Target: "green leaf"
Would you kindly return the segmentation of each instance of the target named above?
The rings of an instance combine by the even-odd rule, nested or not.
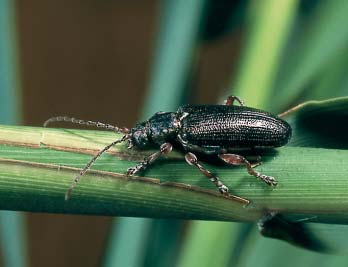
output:
[[[177,266],[198,266],[202,267],[209,266],[227,266],[230,259],[231,247],[235,239],[237,227],[232,227],[231,223],[223,222],[214,222],[196,221],[189,229],[185,244],[181,251],[180,260]]]
[[[295,39],[288,47],[288,51],[283,64],[279,71],[277,82],[277,86],[280,90],[276,91],[274,106],[275,110],[280,110],[289,105],[306,90],[309,88],[308,97],[313,97],[310,93],[312,83],[323,77],[323,72],[328,66],[332,66],[333,59],[337,57],[341,57],[347,47],[348,41],[348,27],[346,27],[346,15],[348,11],[348,1],[320,1],[317,7],[308,22],[299,29],[299,38]],[[329,88],[329,92],[335,91],[338,88]],[[334,95],[330,94],[331,98]]]
[[[205,9],[206,1],[197,0],[188,2],[184,0],[174,1],[166,0],[160,2],[158,27],[158,31],[151,73],[149,80],[148,88],[143,105],[141,118],[146,119],[155,113],[161,110],[175,110],[187,98],[188,92],[186,86],[195,63],[194,59],[197,46],[199,31]],[[154,267],[159,266],[173,266],[172,259],[179,241],[181,225],[181,221],[157,220],[152,221],[141,219],[136,224],[133,219],[123,217],[118,219],[114,224],[113,229],[121,225],[126,234],[118,234],[116,238],[110,239],[110,249],[107,249],[108,266],[139,266],[141,262],[146,265]],[[140,252],[140,247],[133,243],[134,247],[127,245],[125,249],[121,246],[124,240],[122,237],[132,232],[132,239],[143,243],[144,246]],[[121,253],[112,251],[112,247],[121,247]],[[161,257],[157,257],[160,253]]]
[[[280,1],[265,0],[267,1],[252,1],[249,8],[248,21],[249,25],[246,46],[243,53],[242,62],[234,87],[232,86],[234,94],[239,96],[246,100],[248,105],[255,107],[265,107],[269,99],[274,96],[273,88],[273,84],[280,62],[280,58],[289,34],[298,4],[298,0]]]
[[[273,189],[249,175],[243,167],[233,167],[205,164],[210,169],[217,174],[231,189],[232,193],[252,201],[248,206],[235,200],[221,196],[210,182],[195,169],[185,163],[180,153],[176,152],[161,161],[146,172],[146,177],[128,178],[124,175],[126,169],[151,151],[128,151],[123,144],[117,145],[111,152],[112,156],[104,155],[92,167],[99,171],[89,171],[76,188],[69,203],[64,201],[65,192],[79,168],[83,167],[91,157],[82,153],[94,154],[99,149],[115,139],[115,134],[111,132],[36,128],[28,127],[0,126],[1,149],[0,174],[1,208],[5,209],[73,213],[132,216],[174,218],[183,218],[213,220],[254,221],[266,211],[280,211],[294,218],[316,216],[317,222],[348,222],[348,198],[346,173],[348,172],[348,151],[305,147],[285,147],[266,153],[263,157],[263,164],[257,170],[278,178],[279,186]]]
[[[343,97],[320,101],[309,101],[301,104],[281,114],[291,125],[293,130],[293,136],[289,145],[294,146],[316,147],[325,148],[348,149],[348,143],[347,135],[348,131],[348,97]]]
[[[348,66],[348,62],[346,58],[348,51],[348,46],[339,53],[331,58],[329,62],[323,66],[322,70],[317,74],[318,78],[313,81],[313,85],[310,91],[308,90],[304,92],[305,94],[304,99],[310,99],[323,100],[329,98],[346,96],[348,92],[347,87],[348,83],[348,79],[346,73]]]
[[[4,0],[0,2],[0,122],[10,124],[18,123],[21,119],[21,78],[19,74],[21,67],[19,65],[20,59],[19,50],[19,27],[17,27],[18,17],[17,6],[15,2],[10,0]],[[0,211],[0,235],[1,261],[3,266],[12,266],[23,267],[28,265],[28,257],[26,223],[26,218],[24,214],[15,212]]]

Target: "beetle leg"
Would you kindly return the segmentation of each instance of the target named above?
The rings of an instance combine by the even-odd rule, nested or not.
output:
[[[165,143],[160,146],[160,150],[158,152],[154,153],[147,157],[142,161],[137,164],[136,166],[128,168],[127,173],[128,176],[132,176],[133,175],[139,171],[144,170],[151,164],[161,156],[161,155],[166,154],[172,151],[172,145],[169,143]]]
[[[218,156],[225,162],[232,165],[245,165],[249,174],[255,176],[253,177],[259,178],[269,185],[270,185],[274,186],[278,184],[274,177],[265,175],[255,171],[249,161],[242,156],[235,154],[219,154]]]
[[[253,168],[254,168],[262,164],[261,160],[261,156],[248,156],[246,157],[247,159],[250,163]]]
[[[240,105],[240,106],[244,106],[244,101],[240,99],[240,98],[236,96],[230,95],[230,97],[229,95],[225,101],[225,105],[234,105],[234,101],[236,100]]]
[[[185,155],[185,159],[188,164],[197,167],[200,172],[210,179],[211,183],[212,181],[218,189],[222,194],[228,194],[229,189],[228,188],[228,187],[221,182],[218,177],[214,176],[210,171],[206,169],[201,165],[198,162],[197,158],[193,153],[189,152]]]

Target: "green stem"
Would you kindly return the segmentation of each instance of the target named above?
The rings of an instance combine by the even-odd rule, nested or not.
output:
[[[208,179],[204,177],[194,168],[186,164],[178,151],[174,153],[145,172],[146,177],[126,177],[124,172],[144,155],[153,151],[128,151],[123,144],[115,146],[111,153],[103,156],[93,165],[94,170],[89,171],[80,181],[68,202],[64,201],[64,195],[73,178],[91,157],[85,153],[92,154],[107,144],[120,137],[111,132],[8,126],[0,126],[0,209],[41,212],[88,214],[192,219],[238,221],[255,221],[267,211],[278,211],[292,218],[314,217],[316,222],[348,222],[348,180],[346,179],[348,150],[341,150],[299,147],[286,147],[269,152],[263,156],[263,164],[257,168],[260,172],[275,176],[280,184],[273,189],[249,175],[243,167],[214,166],[207,163],[202,163],[219,176],[230,188],[232,193],[252,201],[249,205],[220,195]]]

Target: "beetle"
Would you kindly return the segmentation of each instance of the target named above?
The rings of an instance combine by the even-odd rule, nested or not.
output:
[[[205,176],[213,182],[221,194],[228,195],[229,189],[222,181],[199,163],[195,153],[204,154],[210,156],[216,156],[226,163],[232,165],[244,165],[250,175],[260,179],[270,186],[274,186],[278,184],[274,177],[257,172],[249,161],[237,152],[262,148],[273,148],[285,145],[290,140],[292,131],[290,125],[285,121],[265,111],[245,106],[243,101],[238,96],[229,96],[226,100],[224,105],[183,105],[175,112],[158,112],[146,121],[139,123],[133,128],[120,128],[106,123],[87,121],[65,116],[53,117],[44,122],[44,127],[53,122],[62,121],[97,127],[122,133],[124,136],[103,148],[92,158],[74,179],[65,196],[66,201],[70,198],[71,192],[81,178],[95,161],[105,152],[113,146],[121,142],[127,142],[129,149],[133,148],[142,149],[150,145],[159,146],[159,151],[150,155],[133,167],[127,169],[127,175],[131,176],[145,169],[162,155],[172,152],[173,144],[180,146],[186,153],[184,158],[188,164],[194,166]],[[234,105],[235,100],[240,105]]]

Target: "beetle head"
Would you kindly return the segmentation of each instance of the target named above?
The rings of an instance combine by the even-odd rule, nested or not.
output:
[[[150,140],[149,141],[150,130],[147,124],[148,123],[141,123],[135,126],[131,131],[131,142],[133,146],[140,148],[146,147],[149,144]]]

